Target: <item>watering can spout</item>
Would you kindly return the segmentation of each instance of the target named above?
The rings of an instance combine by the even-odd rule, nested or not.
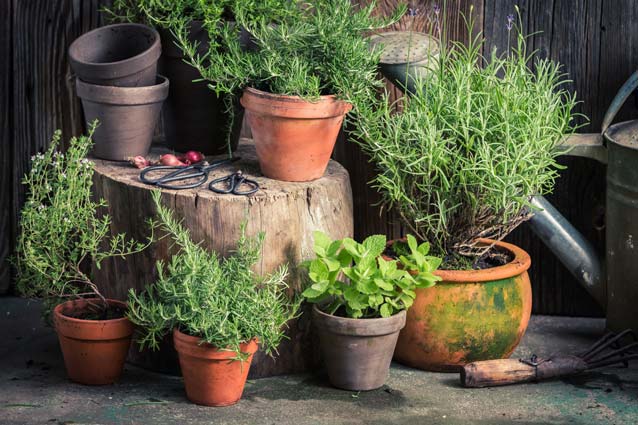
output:
[[[569,270],[573,276],[577,279],[594,299],[603,307],[607,305],[602,263],[592,244],[582,236],[578,230],[557,211],[555,207],[542,196],[536,196],[531,199],[532,206],[538,209],[529,221],[532,230]]]

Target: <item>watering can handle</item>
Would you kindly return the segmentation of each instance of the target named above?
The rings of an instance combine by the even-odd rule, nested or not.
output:
[[[620,89],[611,103],[605,115],[603,120],[601,134],[605,133],[613,121],[616,115],[632,92],[634,92],[638,86],[638,71],[635,71],[629,78]]]

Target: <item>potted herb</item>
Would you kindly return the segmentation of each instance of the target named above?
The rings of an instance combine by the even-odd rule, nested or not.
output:
[[[403,224],[421,240],[431,241],[434,254],[444,257],[443,269],[436,274],[444,279],[436,287],[417,291],[416,301],[408,313],[406,326],[399,337],[395,357],[403,363],[428,370],[457,370],[466,362],[506,357],[513,351],[525,331],[530,316],[532,299],[529,278],[530,257],[521,248],[500,241],[533,213],[529,200],[531,196],[550,192],[558,175],[557,146],[565,135],[573,131],[572,114],[576,99],[562,88],[566,80],[558,65],[547,59],[534,58],[526,52],[525,37],[518,33],[513,48],[502,56],[494,52],[487,59],[481,56],[484,46],[482,37],[471,37],[467,46],[460,43],[442,44],[436,66],[416,84],[411,97],[403,102],[401,112],[396,113],[386,99],[360,108],[354,130],[355,138],[376,166],[378,173],[373,182],[383,197],[383,202],[400,214]],[[394,251],[401,251],[406,242],[397,242]],[[528,68],[532,58],[535,69]]]
[[[47,151],[32,158],[32,169],[23,179],[28,191],[27,201],[21,211],[20,230],[14,262],[18,272],[16,289],[27,297],[43,297],[49,314],[53,306],[52,317],[59,339],[68,375],[75,382],[96,385],[112,383],[120,377],[130,343],[134,327],[125,316],[127,308],[126,303],[105,298],[91,276],[91,266],[99,268],[101,261],[111,257],[121,257],[141,251],[146,245],[127,239],[123,233],[109,238],[111,218],[103,211],[106,206],[105,200],[93,200],[91,195],[93,164],[86,157],[92,145],[91,138],[95,129],[95,122],[86,136],[71,139],[66,153],[58,152],[61,132],[56,132]]]
[[[234,34],[245,48],[250,41],[247,32],[234,24],[234,10],[241,7],[251,11],[251,20],[264,16],[276,21],[292,7],[292,2],[284,0],[255,1],[237,0],[215,0],[204,2],[197,0],[115,0],[112,5],[103,10],[111,20],[126,22],[141,22],[155,27],[160,34],[162,43],[161,71],[171,82],[169,95],[163,109],[164,130],[168,146],[180,152],[195,150],[214,155],[234,151],[237,147],[242,126],[243,111],[236,96],[225,94],[217,94],[207,88],[196,69],[186,63],[184,53],[177,43],[175,34],[197,47],[198,54],[203,55],[209,51],[223,51],[224,47],[218,35],[219,27],[224,21],[233,26]]]
[[[140,294],[130,291],[128,317],[139,327],[141,347],[157,348],[165,335],[172,331],[188,398],[195,403],[210,406],[224,406],[236,403],[241,397],[253,355],[260,345],[269,354],[273,354],[284,335],[285,324],[295,316],[300,302],[286,296],[286,281],[287,270],[284,266],[270,276],[257,277],[251,269],[259,259],[264,233],[253,239],[245,236],[245,222],[241,228],[241,234],[235,253],[224,259],[214,252],[209,252],[191,240],[188,232],[161,203],[161,192],[155,191],[153,196],[162,230],[167,233],[179,249],[168,264],[157,263],[159,279]]]
[[[217,93],[236,94],[243,90],[241,102],[246,111],[246,118],[251,129],[262,173],[269,178],[290,181],[306,181],[316,179],[323,175],[345,115],[359,99],[371,96],[382,83],[377,77],[378,54],[369,52],[362,33],[391,24],[404,13],[405,7],[400,7],[394,17],[382,20],[372,17],[374,2],[368,6],[359,8],[351,4],[350,0],[322,0],[306,3],[299,2],[296,12],[284,17],[275,24],[265,19],[253,20],[249,8],[237,8],[235,15],[238,24],[249,32],[256,48],[244,49],[236,35],[236,27],[227,23],[220,27],[217,22],[203,23],[208,32],[217,31],[225,49],[220,52],[212,43],[207,54],[201,55],[194,44],[184,37],[179,38],[179,43],[186,54],[186,58]]]
[[[322,351],[331,383],[337,387],[355,391],[376,389],[383,385],[386,379],[399,332],[405,325],[406,310],[413,304],[416,289],[432,287],[440,278],[433,274],[442,260],[428,255],[429,244],[410,245],[410,252],[401,257],[402,268],[394,261],[384,259],[381,255],[386,247],[386,238],[382,235],[370,236],[360,244],[349,238],[333,241],[322,232],[314,232],[316,259],[306,263],[309,278],[312,283],[302,294],[309,302],[316,304],[313,308],[313,320],[318,329]]]

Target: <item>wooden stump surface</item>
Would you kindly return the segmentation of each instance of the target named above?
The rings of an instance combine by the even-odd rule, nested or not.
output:
[[[242,160],[221,167],[210,173],[209,181],[239,170],[259,183],[260,191],[248,196],[218,194],[208,190],[208,184],[189,190],[161,190],[163,203],[169,206],[190,232],[193,240],[225,256],[235,248],[242,220],[247,220],[247,235],[256,235],[260,230],[265,232],[262,260],[255,268],[256,273],[269,273],[284,263],[289,265],[291,291],[299,292],[302,284],[297,266],[302,260],[312,257],[313,230],[322,230],[335,239],[353,235],[352,197],[348,172],[336,161],[330,161],[323,178],[310,182],[296,183],[271,180],[261,175],[252,141],[244,138],[235,154]],[[155,215],[151,194],[152,187],[139,181],[139,170],[129,164],[99,160],[95,160],[94,190],[97,197],[105,199],[108,204],[108,213],[112,218],[111,233],[125,232],[130,237],[143,240],[150,234],[146,219]],[[96,281],[109,297],[125,300],[130,287],[140,291],[157,278],[156,260],[167,260],[172,252],[171,243],[165,238],[141,253],[127,258],[104,261],[100,270],[94,270]],[[289,337],[279,349],[280,353],[275,361],[260,353],[256,356],[251,367],[251,378],[303,371],[316,364],[317,356],[311,342],[309,314],[305,314],[290,324]],[[166,349],[159,353],[137,352],[136,346],[129,357],[135,362],[159,371],[177,372],[176,363],[169,339]],[[154,149],[150,156],[159,156],[160,150]]]

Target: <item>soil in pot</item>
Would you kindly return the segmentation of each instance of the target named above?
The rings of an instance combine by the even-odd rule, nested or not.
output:
[[[126,303],[114,300],[107,300],[109,307],[106,311],[100,311],[92,306],[100,306],[101,300],[97,299],[83,299],[66,302],[55,307],[53,311],[53,319],[61,347],[68,376],[73,381],[88,385],[101,385],[110,384],[118,380],[121,374],[130,344],[133,331],[133,325],[122,313],[126,311]],[[91,318],[101,315],[108,318],[104,320],[92,320]]]
[[[92,152],[98,158],[117,161],[124,161],[139,155],[144,156],[148,154],[163,102],[168,95],[169,87],[169,80],[162,76],[157,76],[157,84],[145,87],[113,87],[89,84],[77,79],[76,84],[77,94],[81,98],[85,117],[87,125],[96,119],[100,122],[93,136],[95,144]]]
[[[87,83],[99,85],[125,87],[137,87],[154,85],[157,72],[157,62],[161,53],[161,44],[159,34],[154,29],[141,24],[125,23],[104,26],[93,30],[84,34],[74,41],[69,48],[69,57],[71,66],[78,78]]]
[[[353,391],[364,391],[376,389],[382,386],[386,381],[394,350],[400,330],[405,324],[406,312],[402,311],[388,318],[361,319],[354,319],[330,315],[321,311],[318,306],[314,304],[313,311],[313,321],[319,333],[321,349],[331,384],[335,387]]]
[[[237,403],[241,398],[253,356],[258,348],[257,341],[253,339],[249,342],[241,345],[241,351],[248,354],[248,358],[243,361],[237,360],[235,352],[222,350],[209,344],[202,344],[200,338],[185,334],[176,329],[173,333],[174,346],[178,354],[181,369],[188,399],[194,403],[209,406],[227,406]]]
[[[509,357],[520,341],[527,327],[531,313],[532,300],[530,280],[527,271],[531,264],[530,257],[526,252],[512,244],[487,240],[482,241],[488,244],[495,243],[497,255],[478,263],[477,269],[465,270],[440,270],[435,273],[443,278],[432,288],[416,289],[416,299],[408,311],[405,328],[401,331],[395,351],[395,360],[412,367],[433,371],[458,372],[463,365],[475,361],[505,358]],[[496,261],[498,265],[504,259],[510,259],[506,264],[483,268],[478,267]]]
[[[228,153],[228,141],[232,151],[236,150],[239,141],[244,113],[238,99],[233,100],[234,114],[228,112],[224,100],[208,87],[206,82],[198,82],[192,81],[202,77],[193,67],[185,63],[183,51],[175,44],[175,40],[169,30],[160,30],[163,48],[159,71],[170,80],[169,94],[162,111],[167,147],[179,152],[190,150],[200,151],[207,155],[216,155]],[[189,37],[190,41],[198,41],[203,55],[209,42],[208,35],[200,21],[193,21],[190,28]]]
[[[251,129],[261,170],[265,176],[273,179],[287,181],[311,181],[323,176],[341,128],[345,114],[352,109],[352,105],[337,99],[333,96],[323,96],[316,102],[307,101],[296,96],[286,96],[273,94],[250,88],[244,90],[241,102],[245,109],[246,118]]]

